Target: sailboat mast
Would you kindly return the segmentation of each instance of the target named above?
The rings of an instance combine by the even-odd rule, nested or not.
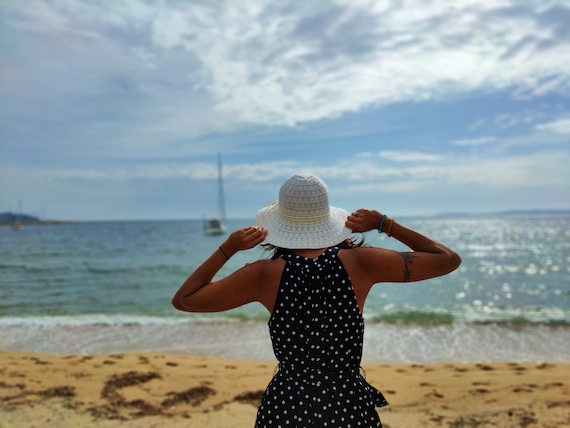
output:
[[[218,213],[221,221],[224,223],[226,219],[224,194],[223,187],[223,181],[222,166],[221,153],[218,153]]]

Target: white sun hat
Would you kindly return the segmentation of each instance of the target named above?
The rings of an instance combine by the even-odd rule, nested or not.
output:
[[[278,201],[258,211],[256,218],[256,224],[267,230],[268,234],[265,241],[275,246],[288,249],[315,249],[329,247],[340,243],[349,237],[352,231],[344,225],[349,214],[345,210],[330,206],[328,189],[325,183],[317,177],[304,175],[294,175],[281,186]]]

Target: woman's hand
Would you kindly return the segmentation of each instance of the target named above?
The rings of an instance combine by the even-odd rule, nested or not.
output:
[[[363,233],[371,230],[378,229],[382,218],[382,214],[377,211],[373,210],[365,209],[359,209],[354,212],[348,216],[347,220],[344,224],[355,233]],[[386,227],[388,223],[385,221]]]
[[[239,251],[253,248],[264,240],[267,235],[268,231],[260,227],[251,226],[237,230],[230,235],[226,241],[222,245],[222,249],[229,258]]]

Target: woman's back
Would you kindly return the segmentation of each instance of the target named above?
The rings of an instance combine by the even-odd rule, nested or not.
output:
[[[350,279],[338,255],[339,247],[333,247],[328,249],[315,259],[306,258],[291,252],[283,256],[286,262],[283,272],[275,305],[269,323],[270,332],[274,347],[275,354],[280,363],[302,366],[321,367],[331,369],[359,367],[362,351],[364,321],[358,307]]]
[[[258,413],[256,427],[277,426],[345,426],[351,422],[354,426],[381,427],[380,421],[374,407],[387,405],[383,395],[367,383],[359,373],[364,333],[364,321],[358,306],[349,276],[338,256],[339,247],[331,247],[315,258],[307,258],[289,251],[281,256],[285,262],[273,311],[269,323],[270,334],[274,351],[279,363],[279,371],[265,392]],[[278,414],[278,422],[272,419]]]

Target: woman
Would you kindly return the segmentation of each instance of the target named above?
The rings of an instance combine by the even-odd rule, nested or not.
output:
[[[366,382],[360,373],[364,327],[362,313],[367,295],[374,284],[382,282],[402,282],[417,281],[443,275],[456,269],[461,261],[458,255],[443,245],[403,226],[374,210],[360,209],[349,215],[345,210],[329,206],[328,190],[324,182],[315,177],[295,175],[282,185],[279,200],[257,213],[257,226],[244,228],[232,233],[213,255],[191,274],[174,296],[173,305],[179,310],[193,312],[214,312],[227,310],[255,301],[263,304],[271,314],[268,324],[274,351],[279,363],[279,370],[266,389],[257,414],[256,427],[382,427],[376,409],[387,404],[381,393]],[[214,276],[230,257],[239,251],[253,248],[264,241],[276,249],[271,260],[261,260],[245,266],[225,278],[211,282]],[[355,244],[349,235],[376,229],[407,245],[412,252],[399,252]]]

